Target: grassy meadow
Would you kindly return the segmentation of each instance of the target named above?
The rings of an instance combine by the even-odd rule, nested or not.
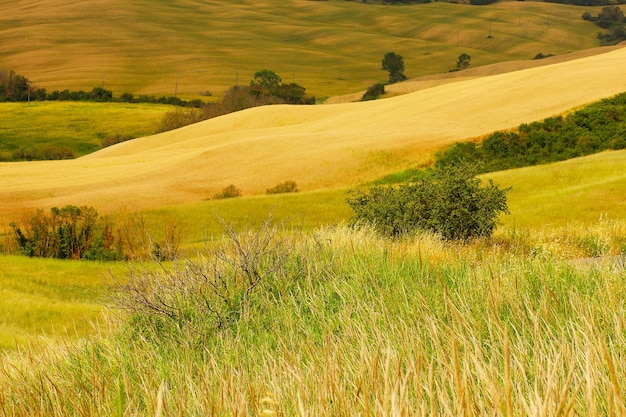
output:
[[[35,5],[23,0],[3,3],[0,7],[0,60],[4,69],[13,69],[45,89],[89,89],[102,84],[116,93],[159,94],[197,97],[208,91],[218,95],[231,85],[248,83],[257,70],[270,69],[280,74],[285,82],[293,81],[307,88],[308,93],[320,98],[362,90],[388,77],[380,68],[382,56],[390,50],[404,56],[408,77],[445,72],[455,67],[457,58],[462,52],[472,56],[472,66],[515,60],[529,60],[539,53],[558,55],[599,45],[594,24],[580,19],[585,10],[594,13],[596,9],[537,2],[502,2],[485,7],[440,3],[394,7],[336,0],[322,2],[293,0],[231,1],[179,1],[175,3],[142,1],[68,1],[60,5],[50,0],[38,1]]]
[[[52,339],[85,337],[93,332],[90,322],[97,322],[105,309],[107,268],[121,269],[117,266],[83,262],[72,263],[46,259],[34,259],[18,256],[0,255],[0,262],[0,346],[0,350],[9,349],[26,346],[38,337],[48,337]]]
[[[15,416],[113,415],[117,416],[164,415],[296,415],[373,416],[377,415],[618,416],[625,413],[621,376],[626,370],[624,359],[624,265],[602,260],[591,264],[572,263],[562,256],[582,248],[578,236],[597,237],[612,251],[625,230],[624,220],[565,230],[568,240],[558,240],[559,234],[527,235],[515,234],[465,245],[444,242],[429,234],[394,242],[382,240],[367,229],[354,230],[343,227],[323,227],[303,234],[284,234],[272,227],[251,228],[216,246],[222,248],[159,270],[138,266],[118,295],[119,304],[135,308],[130,324],[109,317],[109,336],[99,336],[78,344],[29,347],[5,357],[0,364],[0,414]],[[226,300],[240,303],[225,322],[217,321],[222,295],[212,291],[202,271],[214,271],[234,279]],[[260,269],[260,281],[241,295],[246,283],[235,278],[249,267]],[[142,305],[134,290],[146,297],[141,299],[171,308],[166,315]],[[192,292],[183,290],[181,278]]]
[[[63,147],[71,149],[77,157],[99,150],[108,138],[137,138],[155,133],[158,124],[165,113],[171,110],[171,106],[147,104],[66,102],[33,102],[29,103],[0,103],[0,159],[10,159],[13,152],[18,149],[42,149],[56,147]]]
[[[382,238],[367,227],[347,227],[352,212],[345,201],[349,189],[432,163],[434,153],[450,144],[553,116],[626,90],[624,46],[544,60],[545,66],[495,62],[529,59],[539,53],[560,55],[597,46],[597,27],[579,18],[588,8],[533,2],[504,2],[482,7],[443,3],[392,7],[339,0],[322,1],[270,0],[148,2],[98,1],[16,1],[0,5],[0,63],[48,89],[88,89],[101,84],[117,93],[162,94],[195,97],[247,82],[258,69],[270,68],[319,97],[353,93],[386,78],[379,61],[389,49],[404,56],[407,76],[447,72],[462,52],[472,55],[472,70],[398,84],[391,98],[369,102],[253,108],[156,135],[149,134],[167,106],[81,103],[0,104],[0,152],[36,144],[74,147],[82,157],[73,160],[0,163],[0,249],[14,253],[0,255],[0,417],[9,416],[475,416],[626,416],[626,332],[626,151],[612,151],[556,163],[482,175],[509,191],[508,209],[493,237],[455,243],[424,232],[392,240]],[[122,262],[64,261],[18,257],[8,222],[25,221],[35,210],[70,204],[92,206],[136,245],[137,260]],[[159,263],[149,259],[155,244],[176,249],[177,259]],[[267,195],[265,190],[290,179],[298,184],[298,193]],[[91,152],[108,135],[132,135],[140,138]],[[210,199],[230,183],[243,190],[242,198]]]

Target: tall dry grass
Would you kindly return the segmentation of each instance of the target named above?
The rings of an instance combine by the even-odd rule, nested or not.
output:
[[[237,319],[219,328],[194,315],[171,318],[138,309],[115,325],[120,326],[114,337],[102,337],[66,348],[46,350],[28,349],[3,358],[0,367],[0,415],[111,415],[118,416],[157,415],[406,416],[626,416],[623,376],[626,372],[626,309],[623,302],[626,291],[623,258],[624,224],[623,220],[534,234],[510,233],[464,245],[440,241],[436,236],[422,235],[400,241],[385,241],[366,229],[354,230],[343,227],[318,229],[303,236],[282,233],[272,228],[240,233],[195,259],[171,268],[145,269],[165,283],[185,277],[195,283],[201,275],[187,264],[218,272],[213,255],[219,253],[235,270],[254,257],[256,266],[274,266],[248,294]],[[569,256],[583,254],[579,237],[590,237],[606,243],[605,253],[622,256],[595,258],[595,262],[577,262]],[[208,302],[206,298],[180,292],[184,306]],[[161,292],[162,300],[175,300],[175,293]]]

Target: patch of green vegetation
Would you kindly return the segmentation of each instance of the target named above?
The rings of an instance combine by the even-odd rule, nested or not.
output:
[[[29,103],[0,103],[0,161],[10,161],[15,159],[15,154],[23,153],[36,155],[45,154],[46,150],[70,149],[72,157],[79,157],[95,151],[106,145],[122,140],[150,135],[154,133],[160,120],[172,107],[165,105],[115,103],[52,102],[33,102]]]
[[[576,412],[594,417],[608,404],[616,409],[623,403],[623,395],[610,389],[626,366],[626,358],[619,354],[626,341],[621,324],[626,311],[623,301],[626,285],[623,271],[606,262],[590,267],[572,265],[554,246],[554,236],[512,234],[467,245],[444,243],[426,234],[399,241],[384,240],[367,229],[325,228],[302,234],[283,233],[271,225],[239,231],[227,230],[228,237],[196,258],[159,268],[138,266],[116,293],[116,302],[130,313],[118,333],[82,343],[62,355],[14,354],[6,360],[8,372],[0,373],[5,407],[21,415],[70,415],[85,408],[99,415],[230,414],[235,407],[241,413],[276,415],[316,415],[349,416],[382,410],[422,408],[429,415],[447,414],[468,404],[476,414],[485,415],[496,410],[527,410],[530,402],[553,403],[555,392],[562,392],[561,404],[576,404]],[[610,236],[619,232],[624,223],[585,232],[584,236]]]
[[[107,292],[105,284],[107,277],[107,271],[111,269],[121,271],[124,267],[120,264],[107,264],[92,262],[75,262],[7,255],[0,255],[0,349],[16,348],[16,344],[22,346],[28,341],[38,336],[59,337],[84,337],[92,331],[91,322],[99,319],[104,311],[103,307]]]
[[[520,125],[515,131],[495,132],[479,143],[473,142],[463,142],[455,144],[438,155],[437,165],[454,164],[462,160],[482,165],[482,173],[565,160],[580,156],[588,155],[606,150],[617,150],[626,148],[626,92],[610,98],[602,100],[565,116],[559,116],[536,122]]]

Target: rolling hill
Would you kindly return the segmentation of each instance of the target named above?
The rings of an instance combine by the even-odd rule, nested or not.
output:
[[[203,200],[231,183],[241,188],[246,195],[263,193],[266,189],[286,180],[294,180],[303,191],[350,186],[410,166],[418,165],[431,157],[432,152],[452,142],[479,136],[547,117],[626,90],[626,80],[623,76],[623,64],[626,60],[626,48],[610,48],[604,53],[550,65],[450,83],[379,101],[317,106],[272,106],[250,109],[161,134],[119,144],[76,160],[0,164],[0,209],[7,222],[24,210],[70,204],[95,206],[99,211],[147,209]]]
[[[0,2],[0,69],[13,70],[28,77],[33,83],[49,90],[88,89],[102,85],[118,94],[123,93],[198,96],[210,91],[217,95],[232,85],[249,82],[255,72],[265,68],[276,71],[286,81],[295,81],[319,98],[358,91],[387,78],[379,66],[383,55],[391,49],[404,56],[408,77],[445,72],[454,67],[458,56],[467,52],[472,58],[472,66],[515,60],[529,60],[539,53],[556,55],[597,46],[597,26],[580,18],[583,12],[596,9],[538,2],[503,2],[484,7],[435,2],[430,4],[395,7],[343,1],[265,0],[210,1],[188,0],[167,1],[69,0],[62,3],[52,0]]]

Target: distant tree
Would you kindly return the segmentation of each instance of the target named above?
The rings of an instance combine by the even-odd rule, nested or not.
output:
[[[12,71],[7,72],[3,71],[0,71],[0,101],[8,101],[12,102],[23,101],[27,101],[29,94],[30,82],[27,78]]]
[[[462,53],[458,58],[457,63],[457,65],[456,63],[458,69],[464,69],[468,68],[470,64],[471,58],[468,54],[464,53]]]
[[[389,72],[389,83],[394,83],[406,80],[407,78],[404,74],[404,64],[403,57],[393,52],[387,52],[382,61],[382,70],[385,70]]]
[[[274,72],[269,70],[264,69],[255,73],[253,79],[250,84],[254,92],[258,92],[260,94],[273,95],[276,91],[280,85],[282,81],[281,77]]]
[[[107,102],[112,101],[113,97],[113,92],[102,87],[94,87],[89,95],[90,99],[96,102]]]
[[[611,22],[617,24],[624,24],[625,20],[624,12],[622,11],[620,7],[612,5],[614,6],[609,6],[603,7],[598,16],[598,20]]]
[[[597,17],[592,16],[589,12],[585,12],[582,17],[585,20],[591,21],[603,29],[608,29],[609,33],[603,32],[598,33],[597,37],[601,42],[604,45],[616,44],[626,39],[626,20],[623,12],[620,7],[613,5],[603,7]]]

